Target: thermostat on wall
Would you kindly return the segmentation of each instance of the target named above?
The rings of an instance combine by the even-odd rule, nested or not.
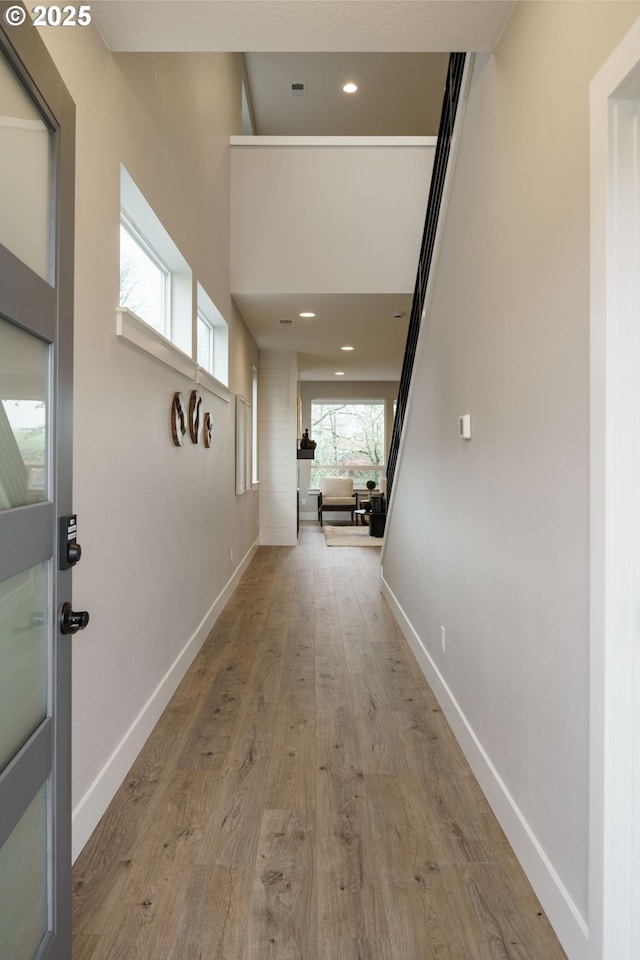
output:
[[[459,416],[458,427],[459,437],[463,439],[471,439],[471,418],[470,414]]]

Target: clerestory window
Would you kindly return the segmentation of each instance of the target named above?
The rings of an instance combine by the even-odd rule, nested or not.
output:
[[[192,275],[189,266],[148,202],[125,168],[121,166],[120,265],[120,307],[132,313],[188,356],[192,356]]]
[[[197,287],[197,363],[224,385],[228,387],[228,366],[229,350],[228,325],[224,318],[202,286],[198,282]]]
[[[121,214],[120,227],[120,306],[129,309],[165,337],[171,340],[170,315],[170,271],[128,220]]]

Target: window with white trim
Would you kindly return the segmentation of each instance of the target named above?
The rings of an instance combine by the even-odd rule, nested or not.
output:
[[[224,318],[202,286],[198,282],[197,289],[197,364],[204,369],[224,385],[228,387],[228,325]]]
[[[198,308],[197,315],[197,364],[213,374],[214,352],[214,331],[213,326],[202,311]]]
[[[120,275],[120,307],[132,313],[188,356],[192,357],[192,273],[186,261],[150,205],[125,168],[121,165]]]
[[[130,310],[164,336],[170,339],[170,271],[123,215],[121,215],[120,226],[120,306]]]
[[[311,437],[317,445],[311,468],[311,487],[318,487],[321,479],[328,476],[353,478],[355,487],[363,486],[367,480],[374,480],[378,485],[384,474],[385,426],[385,401],[362,399],[341,401],[316,399],[311,402]]]

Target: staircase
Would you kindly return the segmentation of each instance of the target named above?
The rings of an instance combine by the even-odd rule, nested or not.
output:
[[[387,466],[387,489],[389,498],[392,490],[416,351],[427,291],[451,148],[466,59],[466,53],[454,53],[450,57],[432,176],[409,325]]]

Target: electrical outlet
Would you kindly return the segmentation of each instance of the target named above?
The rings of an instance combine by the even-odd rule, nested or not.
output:
[[[301,503],[302,506],[306,506],[307,501],[305,500],[307,499],[303,499],[302,498]]]
[[[442,652],[446,652],[446,634],[445,627],[441,625],[440,630],[440,635]]]

